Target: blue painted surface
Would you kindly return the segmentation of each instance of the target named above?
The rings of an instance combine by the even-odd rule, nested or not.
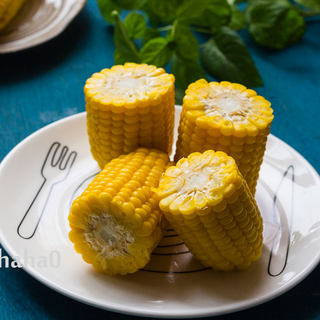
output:
[[[85,81],[92,73],[113,64],[113,50],[112,31],[100,16],[94,0],[89,0],[88,4],[66,31],[50,42],[30,50],[0,57],[0,161],[19,142],[31,133],[47,124],[64,117],[84,110],[84,102],[82,89]],[[272,102],[275,113],[275,118],[271,132],[299,151],[319,172],[320,168],[319,152],[320,148],[319,110],[320,104],[320,21],[313,21],[308,24],[308,30],[302,41],[286,50],[279,52],[267,51],[257,47],[247,35],[243,35],[244,40],[248,45],[266,84],[257,91]],[[20,269],[8,269],[0,268],[0,319],[67,319],[80,318],[93,319],[98,318],[123,320],[131,317],[98,310],[71,300],[43,286]],[[226,319],[242,319],[246,318],[267,319],[320,319],[320,270],[318,266],[306,280],[287,293],[272,301],[251,309],[222,317]]]

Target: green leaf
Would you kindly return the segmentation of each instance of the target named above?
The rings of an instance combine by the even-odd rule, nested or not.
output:
[[[246,23],[244,14],[236,5],[232,5],[231,8],[231,20],[228,26],[234,30],[240,30],[245,28],[246,27]]]
[[[185,20],[198,17],[204,10],[206,6],[208,1],[206,0],[183,0],[181,4],[178,9],[177,14],[179,20]]]
[[[198,61],[190,62],[192,61],[186,61],[182,59],[176,55],[174,55],[172,65],[172,72],[175,76],[176,88],[175,90],[176,96],[175,96],[177,104],[182,104],[182,102],[185,91],[190,83],[202,78],[207,79],[207,78],[203,70]]]
[[[117,5],[123,9],[129,10],[140,9],[147,0],[113,0]]]
[[[153,15],[160,18],[161,22],[168,23],[166,22],[171,22],[175,19],[177,10],[178,7],[181,2],[181,0],[147,0],[147,4],[151,12],[151,14],[147,11],[148,17],[152,16]],[[157,20],[154,17],[153,20]]]
[[[206,79],[206,76],[203,70],[198,61],[186,61],[182,59],[178,56],[174,54],[172,65],[172,72],[175,76],[177,86],[183,90],[186,90],[189,84],[197,80],[202,78]]]
[[[116,49],[114,52],[114,60],[115,64],[124,64],[126,62],[130,62],[130,60],[128,60],[124,57],[122,56],[120,52]]]
[[[114,12],[115,26],[114,37],[114,41],[117,52],[118,51],[117,55],[121,56],[125,61],[132,62],[140,62],[139,52],[137,47],[136,45],[130,38],[126,28],[120,19],[118,12]]]
[[[188,26],[178,24],[175,30],[175,34],[173,40],[175,44],[175,51],[178,56],[182,59],[188,61],[194,61],[199,59],[199,46],[198,41]]]
[[[249,53],[241,39],[236,32],[227,27],[222,27],[204,46],[201,55],[201,60],[206,71],[214,77],[220,80],[226,80],[243,84],[250,87],[262,86],[263,83],[259,73]]]
[[[305,7],[311,11],[309,12],[319,12],[320,14],[320,0],[295,0],[295,2]]]
[[[161,24],[161,18],[154,13],[151,9],[148,3],[147,4],[146,3],[142,9],[146,14],[148,18],[151,25],[155,27]]]
[[[110,23],[113,23],[114,21],[114,17],[112,16],[112,12],[115,10],[119,12],[119,13],[121,12],[121,8],[111,0],[97,0],[97,2],[100,12],[105,19]]]
[[[155,29],[151,28],[147,28],[144,33],[142,37],[142,42],[143,46],[145,44],[152,39],[156,38],[161,36],[159,32]]]
[[[142,62],[149,64],[155,65],[159,67],[163,67],[167,65],[171,59],[173,52],[169,45],[169,43],[167,39],[161,37],[157,37],[157,38],[152,39],[145,44],[142,48],[140,52],[140,57]]]
[[[231,15],[231,9],[229,4],[227,0],[208,0],[207,5],[205,9],[200,16],[196,18],[190,19],[190,23],[197,26],[218,28],[229,23]]]
[[[231,5],[244,3],[248,1],[249,0],[228,0],[228,3]]]
[[[291,5],[289,1],[285,0],[253,0],[249,2],[246,11],[246,17],[249,24],[249,32],[256,42],[263,46],[276,49],[282,49],[299,40],[303,35],[305,31],[305,22],[301,12],[295,7]]]
[[[183,90],[183,89],[179,87],[175,87],[175,101],[176,105],[182,105],[183,101],[183,98],[185,94],[185,90]]]
[[[144,16],[136,12],[130,12],[126,17],[123,23],[127,31],[128,35],[131,39],[137,39],[142,38],[147,28],[146,22]]]

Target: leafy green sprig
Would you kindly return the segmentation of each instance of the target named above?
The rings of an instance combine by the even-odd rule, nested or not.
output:
[[[320,0],[251,0],[247,1],[239,0],[97,0],[100,10],[105,19],[114,25],[114,39],[115,47],[114,58],[117,65],[128,61],[132,62],[152,64],[161,67],[171,64],[172,71],[176,78],[178,100],[180,100],[188,84],[200,78],[206,78],[206,73],[219,80],[227,80],[240,83],[250,87],[255,87],[263,85],[262,79],[245,45],[238,34],[238,30],[247,29],[252,37],[259,45],[274,49],[282,49],[299,40],[303,35],[306,28],[305,17],[320,14]],[[200,33],[205,35],[206,41],[200,44],[193,33]],[[123,20],[120,16],[121,10],[130,10]]]

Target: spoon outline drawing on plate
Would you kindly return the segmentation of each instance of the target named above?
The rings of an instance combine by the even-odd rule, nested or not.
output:
[[[274,238],[270,252],[269,260],[268,265],[268,274],[273,277],[279,276],[286,269],[290,248],[291,236],[292,230],[294,207],[294,194],[295,172],[293,165],[289,165],[286,170],[283,174],[278,186],[275,192],[273,199],[273,217],[274,221],[278,226],[278,230]],[[288,214],[287,218],[288,222],[286,225],[282,224],[281,214],[277,208],[277,202],[279,199],[280,191],[285,190],[290,192]]]

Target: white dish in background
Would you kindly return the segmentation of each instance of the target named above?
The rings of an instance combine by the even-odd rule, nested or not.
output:
[[[182,318],[222,314],[248,308],[271,299],[287,291],[306,277],[318,265],[320,254],[320,187],[319,176],[303,157],[279,139],[270,134],[257,188],[256,198],[264,219],[264,246],[262,258],[246,271],[226,273],[214,272],[202,267],[191,255],[173,230],[168,230],[165,237],[155,251],[149,264],[142,271],[126,276],[111,277],[95,273],[74,250],[68,238],[69,228],[67,218],[71,201],[79,194],[98,171],[98,166],[91,157],[86,131],[86,117],[84,112],[56,122],[38,131],[23,141],[10,152],[0,165],[0,230],[1,244],[11,256],[25,259],[25,270],[44,284],[69,297],[100,308],[134,315]],[[56,142],[68,147],[66,158],[74,151],[65,170],[52,169],[48,160],[44,165],[50,147],[57,147]],[[36,220],[27,219],[19,226],[26,213]],[[176,107],[176,125],[181,108]],[[37,221],[41,221],[36,230]]]
[[[29,48],[40,44],[53,38],[62,32],[81,10],[84,6],[87,0],[27,0],[14,18],[0,33],[0,54],[14,52]]]

